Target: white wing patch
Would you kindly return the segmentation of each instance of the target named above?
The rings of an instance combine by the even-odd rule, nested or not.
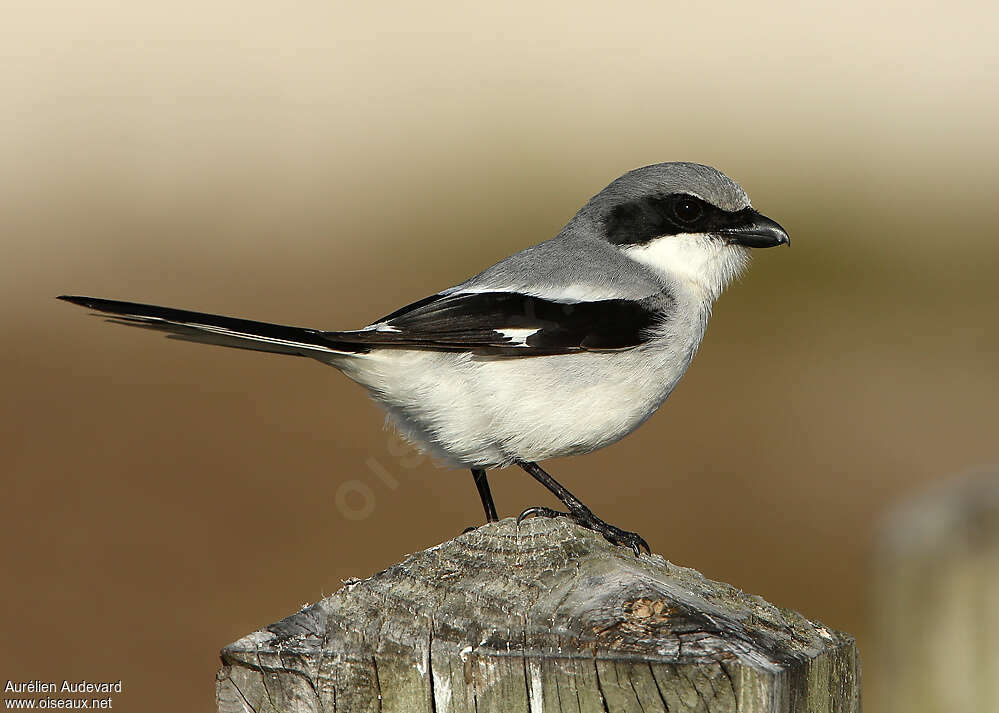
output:
[[[498,327],[495,331],[510,339],[514,342],[513,346],[527,346],[527,339],[531,336],[537,333],[540,329],[509,328],[503,329]]]

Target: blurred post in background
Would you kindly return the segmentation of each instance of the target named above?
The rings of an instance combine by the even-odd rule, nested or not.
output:
[[[876,645],[871,650],[869,677],[877,694],[874,709],[884,713],[994,713],[999,711],[999,466],[940,483],[901,504],[886,517],[879,532],[874,569],[874,606],[872,610]]]

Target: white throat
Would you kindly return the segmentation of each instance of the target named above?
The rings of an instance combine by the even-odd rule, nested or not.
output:
[[[652,269],[658,274],[693,290],[709,301],[717,299],[728,284],[744,270],[750,260],[747,248],[729,244],[705,234],[686,234],[657,238],[643,245],[625,246],[623,251],[626,256]]]

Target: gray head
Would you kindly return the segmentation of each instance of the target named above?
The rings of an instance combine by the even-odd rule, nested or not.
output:
[[[564,230],[563,235],[589,235],[611,243],[629,257],[669,280],[702,290],[709,299],[717,297],[728,282],[744,268],[748,261],[748,248],[772,247],[790,242],[786,232],[779,224],[754,210],[746,193],[738,184],[714,168],[696,163],[676,162],[656,164],[633,170],[618,178],[590,200]]]
[[[641,167],[628,172],[615,180],[590,201],[602,205],[613,205],[652,196],[667,196],[673,194],[689,194],[723,210],[738,211],[750,206],[750,201],[744,190],[734,181],[713,167],[689,162],[668,162]]]
[[[695,298],[713,300],[748,261],[749,247],[762,247],[789,242],[781,226],[753,210],[746,194],[736,183],[712,167],[690,163],[663,163],[636,169],[620,177],[586,203],[556,237],[516,253],[452,289],[486,291],[517,290],[538,296],[574,295],[580,299],[643,298],[662,289],[663,283],[694,293]]]

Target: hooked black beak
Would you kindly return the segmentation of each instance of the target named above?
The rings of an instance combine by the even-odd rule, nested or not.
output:
[[[782,226],[775,221],[751,209],[747,209],[742,212],[744,219],[739,224],[720,230],[718,234],[731,244],[736,244],[752,248],[764,248],[782,245],[790,245],[790,238]]]

